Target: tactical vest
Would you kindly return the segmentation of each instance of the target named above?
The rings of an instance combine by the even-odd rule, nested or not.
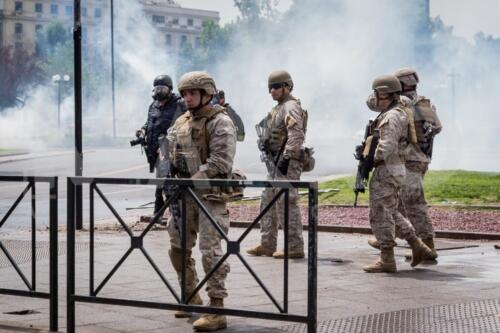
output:
[[[224,108],[215,106],[211,110],[201,115],[194,115],[191,113],[185,114],[176,124],[176,146],[174,147],[173,158],[174,162],[180,173],[184,176],[192,176],[197,172],[202,164],[205,164],[210,153],[209,148],[209,139],[206,126],[208,122],[215,118],[218,113],[224,112]]]
[[[426,132],[426,126],[430,125],[434,126],[439,123],[436,118],[436,114],[432,107],[430,100],[421,96],[419,96],[413,100],[414,118],[414,126],[416,131],[416,135],[418,143],[427,143],[428,139],[425,134]]]
[[[383,124],[384,120],[384,112],[379,114],[375,120],[368,125],[365,131],[365,139],[363,143],[362,157],[365,159],[373,160],[374,158],[375,151],[378,145],[380,136],[379,127]],[[408,129],[407,136],[401,137],[398,143],[399,159],[404,163],[405,159],[405,155],[404,151],[409,142],[416,142],[415,131],[413,127],[413,123],[411,120],[413,117],[411,109],[402,105],[398,105],[391,109],[406,114],[408,120]]]
[[[288,136],[287,119],[284,120],[284,124],[279,124],[275,121],[278,114],[278,110],[274,106],[268,117],[267,125],[269,130],[269,148],[272,154],[276,154],[281,150],[285,143]],[[303,119],[303,126],[304,134],[306,134],[308,122],[308,111],[301,108],[304,114]]]

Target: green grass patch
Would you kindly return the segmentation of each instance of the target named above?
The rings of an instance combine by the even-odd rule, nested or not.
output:
[[[17,152],[18,151],[14,149],[10,149],[0,148],[0,155],[3,154],[8,154]]]
[[[441,171],[430,171],[426,174],[424,182],[424,188],[427,201],[431,204],[485,205],[500,205],[500,173],[467,171],[459,170],[443,170]],[[355,181],[355,176],[348,176],[328,181],[320,184],[320,189],[333,188],[339,189],[338,193],[321,193],[319,197],[320,204],[353,204],[354,200],[354,194],[353,189]],[[368,192],[359,194],[358,204],[368,204]]]

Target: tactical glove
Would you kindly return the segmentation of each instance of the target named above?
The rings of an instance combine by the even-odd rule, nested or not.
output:
[[[286,175],[288,171],[290,159],[285,157],[281,159],[280,159],[277,165],[278,170],[280,171],[282,175]]]

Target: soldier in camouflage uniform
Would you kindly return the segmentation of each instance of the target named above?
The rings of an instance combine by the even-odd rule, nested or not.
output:
[[[415,70],[407,68],[396,71],[395,75],[400,81],[403,90],[402,94],[410,100],[406,105],[412,109],[414,117],[414,123],[417,139],[417,143],[413,143],[408,146],[405,165],[406,167],[406,177],[401,190],[401,195],[406,216],[414,226],[417,234],[422,240],[432,251],[432,255],[429,259],[436,259],[438,255],[435,249],[434,240],[434,231],[432,223],[428,213],[428,206],[424,196],[423,183],[423,179],[427,170],[432,157],[433,143],[434,136],[440,132],[442,128],[441,123],[437,115],[435,106],[431,102],[431,101],[423,96],[419,96],[416,91],[419,78]]]
[[[379,134],[379,138],[374,157],[375,168],[369,184],[370,208],[369,218],[372,231],[380,246],[381,256],[376,262],[364,268],[367,273],[393,272],[397,270],[394,253],[396,225],[398,225],[402,236],[407,239],[412,249],[413,254],[412,267],[418,265],[424,257],[430,255],[430,250],[416,235],[413,226],[398,210],[399,200],[398,194],[405,176],[404,158],[408,143],[408,133],[411,111],[400,104],[401,83],[394,75],[384,75],[376,78],[372,86],[376,100],[376,108],[381,112],[374,122]]]
[[[299,100],[290,94],[293,89],[293,82],[289,72],[279,70],[271,73],[268,79],[269,92],[274,100],[278,103],[264,120],[266,128],[265,132],[270,136],[264,139],[263,144],[266,148],[267,154],[272,161],[272,166],[268,168],[268,180],[299,180],[303,167],[301,159],[307,124],[307,112],[302,108]],[[282,196],[279,201],[265,214],[261,221],[261,243],[246,252],[252,255],[259,256],[272,256],[279,259],[284,257],[284,250],[276,251],[277,245],[278,225],[284,226],[284,200]],[[299,197],[297,189],[289,189],[289,258],[304,258],[304,245],[300,210],[298,204]],[[278,190],[267,188],[263,191],[261,203],[261,211],[265,208],[276,194]]]
[[[432,157],[433,143],[434,136],[440,132],[442,128],[441,123],[437,115],[435,106],[427,98],[418,95],[416,90],[419,79],[415,70],[407,68],[396,71],[395,75],[399,80],[402,86],[402,93],[401,100],[402,104],[412,110],[413,118],[413,126],[415,130],[416,142],[410,142],[407,149],[405,158],[406,176],[402,185],[400,193],[402,204],[399,209],[410,221],[414,227],[419,238],[431,249],[433,254],[425,260],[435,260],[438,255],[435,249],[434,240],[434,231],[432,223],[428,213],[428,206],[424,196],[423,183],[423,179],[427,170]],[[374,99],[372,95],[367,102],[369,107],[374,108]],[[376,248],[378,245],[372,238],[368,243]],[[405,255],[407,259],[411,259],[411,251]]]
[[[196,179],[226,179],[230,177],[236,148],[236,129],[232,121],[221,106],[213,106],[210,102],[216,91],[215,81],[206,72],[189,72],[181,77],[178,88],[186,103],[188,111],[179,118],[168,132],[167,136],[172,163],[176,177]],[[191,250],[195,245],[197,236],[199,233],[199,244],[204,271],[208,273],[223,255],[221,244],[222,237],[194,201],[188,195],[186,212],[188,253],[186,262],[187,296],[193,291],[198,282],[194,259],[191,255]],[[219,187],[209,189],[195,189],[196,194],[215,219],[222,230],[227,234],[229,227],[229,215],[225,200]],[[225,261],[207,282],[207,293],[210,298],[210,307],[223,307],[223,300],[227,295],[225,280],[230,268]],[[180,280],[182,263],[180,229],[175,220],[171,219],[168,226],[171,246],[169,253],[173,265]],[[206,314],[192,324],[195,331],[212,331],[227,327],[226,316]],[[203,304],[198,293],[192,300],[191,304]],[[191,313],[177,312],[175,317],[188,317]]]

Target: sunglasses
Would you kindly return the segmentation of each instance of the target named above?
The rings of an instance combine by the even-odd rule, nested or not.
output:
[[[268,87],[269,91],[271,91],[273,89],[279,89],[285,86],[285,84],[283,83],[273,83],[275,84],[270,84]]]

